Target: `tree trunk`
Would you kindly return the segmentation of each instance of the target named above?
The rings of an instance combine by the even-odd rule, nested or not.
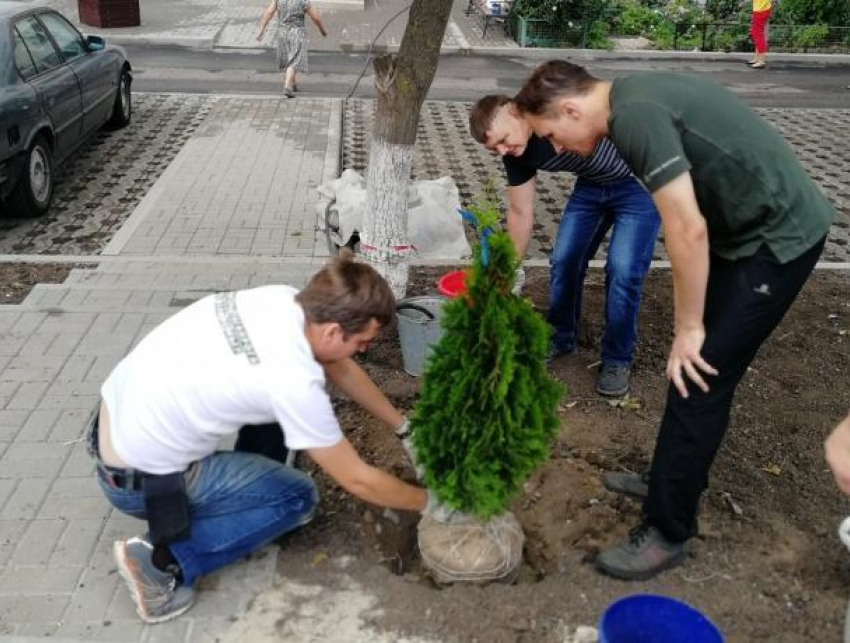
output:
[[[442,41],[452,5],[452,0],[414,0],[409,12],[409,19],[398,54],[385,54],[376,58],[374,63],[378,100],[367,175],[367,205],[360,236],[360,249],[365,258],[386,278],[397,298],[403,297],[407,286],[410,246],[408,234],[408,190],[421,108],[437,69]]]

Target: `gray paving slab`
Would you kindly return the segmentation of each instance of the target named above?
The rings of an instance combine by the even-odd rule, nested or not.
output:
[[[93,465],[81,438],[106,375],[136,342],[165,318],[209,292],[275,283],[303,284],[327,258],[325,240],[317,237],[312,188],[338,171],[338,149],[327,142],[340,141],[341,107],[338,102],[223,99],[210,99],[208,113],[132,214],[105,256],[74,270],[66,284],[38,285],[23,304],[0,312],[0,533],[0,634],[23,638],[50,636],[54,640],[199,641],[220,639],[257,594],[274,584],[276,557],[267,551],[204,579],[197,607],[177,622],[152,628],[139,621],[111,557],[111,541],[144,532],[144,524],[114,512],[102,497],[93,477]]]
[[[141,203],[128,222],[104,250],[103,254],[155,254],[171,256],[200,251],[207,255],[256,255],[257,216],[266,221],[264,241],[269,254],[282,255],[288,247],[287,231],[293,207],[281,209],[274,186],[286,183],[295,174],[306,188],[314,188],[322,182],[325,151],[324,140],[333,121],[333,114],[341,109],[339,102],[323,100],[250,99],[232,98],[218,101],[212,108],[210,114]],[[286,135],[290,128],[295,132],[308,130],[312,123],[317,124],[322,145],[307,145],[302,138]],[[325,245],[316,234],[314,222],[307,236],[321,257]],[[310,212],[310,202],[297,205]],[[276,246],[267,242],[273,238],[277,240]]]
[[[133,98],[133,119],[129,127],[119,130],[100,130],[59,167],[52,206],[45,216],[35,219],[0,219],[0,253],[45,253],[53,255],[96,254],[124,222],[206,117],[218,98],[198,95],[135,94]]]
[[[760,108],[756,110],[777,128],[789,142],[806,168],[837,208],[838,214],[829,235],[823,259],[830,262],[850,262],[850,147],[846,143],[850,138],[850,109],[832,109]],[[461,201],[468,204],[490,181],[499,192],[505,189],[503,164],[497,155],[489,152],[468,135],[468,103],[435,101],[425,103],[415,150],[413,177],[417,179],[434,179],[444,176],[451,176],[458,185]],[[526,257],[532,260],[548,260],[564,205],[574,183],[574,176],[568,173],[539,173],[537,185],[536,219]],[[352,100],[346,102],[342,167],[365,173],[374,113],[374,101]],[[662,236],[655,249],[654,260],[666,260]],[[596,258],[604,259],[607,244],[603,244]]]

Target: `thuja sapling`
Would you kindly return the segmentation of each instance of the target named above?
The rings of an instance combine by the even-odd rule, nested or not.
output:
[[[474,247],[473,263],[466,275],[466,293],[446,303],[443,313],[443,334],[426,365],[421,391],[410,421],[418,464],[424,469],[424,483],[445,506],[485,520],[504,512],[529,475],[548,458],[550,444],[559,427],[557,407],[563,387],[547,373],[545,358],[550,332],[549,327],[528,301],[511,293],[518,261],[510,236],[498,229],[499,209],[492,192],[481,196],[466,214],[478,231],[479,241]]]

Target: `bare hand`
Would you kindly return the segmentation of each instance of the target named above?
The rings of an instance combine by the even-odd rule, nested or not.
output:
[[[705,331],[703,326],[676,333],[671,349],[666,370],[666,376],[676,387],[682,397],[687,398],[688,392],[684,377],[685,375],[704,392],[709,392],[709,387],[703,378],[703,374],[717,375],[717,370],[703,359],[701,355],[701,350],[705,340]]]
[[[850,494],[850,414],[841,423],[837,425],[825,442],[825,452],[827,462],[840,489],[846,494]]]

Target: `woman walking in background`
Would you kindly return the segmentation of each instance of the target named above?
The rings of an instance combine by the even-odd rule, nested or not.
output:
[[[327,36],[327,32],[319,14],[312,8],[310,0],[272,0],[262,17],[257,40],[261,41],[269,22],[276,13],[278,17],[277,47],[276,54],[279,68],[284,71],[284,93],[287,98],[293,98],[297,89],[296,72],[308,73],[308,54],[305,29],[305,16],[309,16],[323,36]]]
[[[755,47],[755,55],[748,63],[752,68],[757,69],[766,67],[767,41],[766,31],[772,8],[772,0],[753,0],[752,20],[751,25],[750,34]]]

